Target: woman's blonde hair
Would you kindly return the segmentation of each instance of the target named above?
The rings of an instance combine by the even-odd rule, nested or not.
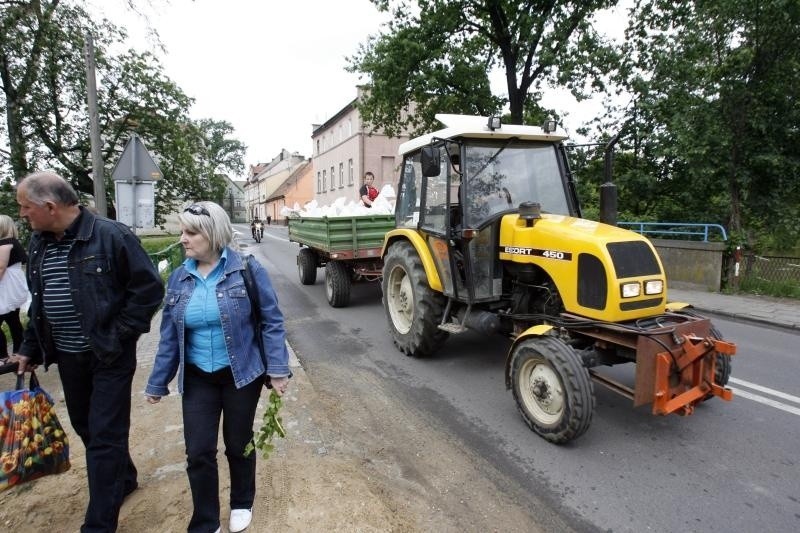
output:
[[[18,238],[19,236],[17,227],[15,222],[12,218],[7,215],[1,214],[0,217],[0,238],[4,239],[9,237]]]
[[[234,238],[234,233],[229,216],[223,208],[214,202],[206,201],[192,203],[178,217],[180,224],[190,231],[203,235],[209,242],[213,250],[221,252],[227,245],[238,252],[239,247]]]

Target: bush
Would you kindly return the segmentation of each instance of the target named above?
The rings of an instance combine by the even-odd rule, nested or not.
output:
[[[142,238],[142,246],[148,253],[152,261],[157,268],[165,259],[167,262],[167,267],[160,270],[160,274],[163,281],[166,281],[170,273],[182,263],[184,259],[184,249],[180,244],[176,236],[161,236],[157,237],[146,237]]]

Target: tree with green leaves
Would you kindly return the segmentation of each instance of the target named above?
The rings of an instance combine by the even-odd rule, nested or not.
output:
[[[649,193],[658,199],[648,211],[655,219],[722,223],[741,241],[777,249],[787,249],[800,240],[800,132],[800,108],[795,101],[800,89],[800,2],[785,0],[730,0],[673,2],[665,0],[638,0],[627,32],[626,61],[617,79],[633,97],[627,113],[631,126],[626,133],[624,146],[634,150],[639,173],[650,177]]]
[[[154,54],[128,50],[117,54],[109,52],[124,42],[125,33],[107,20],[97,22],[78,2],[33,0],[0,2],[0,28],[4,37],[0,44],[0,105],[5,113],[5,128],[0,128],[0,140],[7,139],[9,150],[0,149],[0,167],[9,179],[19,180],[34,169],[49,167],[63,173],[82,194],[92,196],[91,153],[86,97],[85,36],[90,32],[95,40],[98,87],[98,105],[109,214],[114,215],[111,171],[131,134],[136,133],[158,160],[164,177],[156,186],[156,221],[160,223],[176,202],[188,199],[211,199],[225,184],[218,174],[243,172],[245,145],[232,138],[233,129],[228,122],[208,119],[194,121],[188,115],[193,102],[165,73]]]
[[[367,77],[369,90],[358,106],[363,120],[393,136],[406,129],[416,133],[432,129],[435,113],[496,114],[508,103],[511,123],[523,123],[525,110],[538,100],[542,90],[549,84],[568,88],[578,98],[584,97],[589,90],[603,90],[602,77],[615,61],[613,47],[607,45],[593,28],[593,16],[598,10],[615,5],[617,0],[554,0],[543,2],[508,0],[456,0],[410,1],[372,0],[379,10],[394,14],[385,33],[370,38],[350,60],[349,69]],[[488,72],[499,68],[505,75],[507,93],[500,96],[492,94]]]

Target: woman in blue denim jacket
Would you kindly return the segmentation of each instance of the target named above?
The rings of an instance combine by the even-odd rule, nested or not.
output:
[[[258,294],[263,331],[256,332],[243,275],[244,263],[233,241],[233,230],[227,214],[219,205],[211,202],[200,202],[190,206],[180,215],[181,239],[188,259],[169,277],[161,325],[161,337],[153,368],[145,392],[150,403],[156,403],[169,392],[167,386],[178,373],[178,390],[182,395],[182,402],[188,474],[194,509],[187,531],[202,533],[221,531],[217,458],[217,441],[220,416],[231,479],[229,532],[246,530],[251,520],[255,489],[256,454],[244,455],[245,448],[253,437],[252,429],[261,388],[268,382],[281,394],[285,392],[290,376],[282,313],[266,270],[255,260],[248,261]],[[255,334],[262,335],[266,361],[261,355]]]

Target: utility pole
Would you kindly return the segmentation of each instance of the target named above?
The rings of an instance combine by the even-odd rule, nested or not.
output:
[[[104,178],[104,168],[101,151],[101,141],[98,121],[97,98],[95,71],[95,56],[92,36],[87,31],[85,47],[85,56],[87,75],[87,99],[89,115],[92,164],[92,171],[95,205],[98,213],[102,216],[107,216],[107,207]]]

